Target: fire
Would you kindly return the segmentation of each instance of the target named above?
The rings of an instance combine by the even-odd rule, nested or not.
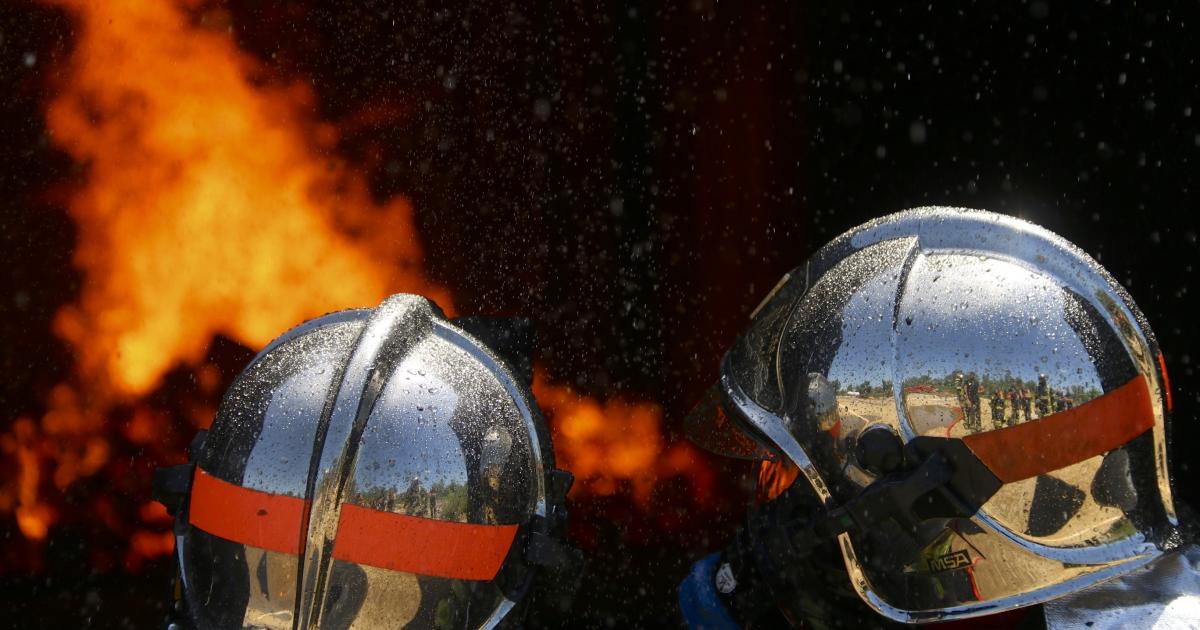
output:
[[[662,410],[657,404],[613,398],[603,402],[577,395],[568,388],[547,383],[540,370],[535,373],[534,395],[552,422],[557,463],[574,474],[576,479],[571,495],[587,494],[608,495],[619,493],[626,484],[637,504],[648,507],[654,487],[663,479],[678,475],[689,476],[693,493],[700,504],[706,503],[713,484],[712,474],[700,462],[696,450],[687,443],[666,444],[662,429]]]
[[[250,80],[262,72],[254,60],[239,51],[227,32],[196,27],[180,9],[166,2],[69,2],[82,24],[66,90],[49,106],[48,123],[57,142],[88,169],[88,186],[76,195],[69,208],[80,229],[75,262],[88,273],[79,303],[59,315],[55,330],[76,347],[85,379],[101,379],[119,395],[142,395],[156,387],[158,377],[176,362],[199,363],[212,336],[219,333],[253,348],[262,346],[282,330],[322,312],[371,303],[399,288],[427,294],[449,307],[448,293],[423,279],[410,204],[400,198],[381,206],[372,200],[365,179],[328,156],[338,132],[312,119],[314,96],[306,85],[258,86]],[[352,241],[347,231],[368,226]]]
[[[420,292],[452,309],[449,292],[425,279],[410,205],[403,198],[376,204],[363,177],[330,155],[338,131],[312,118],[314,95],[306,85],[266,85],[258,62],[239,51],[226,30],[209,29],[171,2],[63,0],[78,19],[76,46],[59,93],[47,107],[47,124],[55,142],[86,168],[86,179],[70,200],[69,211],[79,228],[74,260],[85,276],[78,302],[63,309],[54,322],[55,331],[74,348],[78,373],[52,391],[42,421],[18,420],[0,444],[20,462],[14,480],[0,489],[0,508],[12,509],[26,538],[41,540],[55,519],[54,500],[43,493],[50,486],[58,493],[107,466],[113,441],[151,446],[170,419],[138,402],[160,385],[163,374],[181,364],[192,367],[199,381],[213,380],[202,360],[216,334],[256,349],[296,323],[331,310],[376,303],[393,291]],[[143,513],[141,523],[158,527],[134,531],[130,545],[136,556],[158,555],[171,549],[160,522]],[[134,406],[118,430],[112,426],[119,405]]]
[[[312,117],[315,96],[307,85],[272,85],[259,62],[239,50],[225,28],[213,28],[170,0],[55,0],[77,16],[77,41],[57,96],[48,104],[47,121],[54,142],[86,168],[67,209],[79,228],[74,261],[84,276],[78,301],[62,309],[53,323],[55,332],[74,349],[77,372],[51,391],[41,420],[18,418],[0,438],[0,452],[17,466],[0,481],[0,513],[13,513],[25,538],[40,542],[66,510],[64,496],[74,485],[101,475],[114,483],[128,479],[134,464],[113,453],[131,451],[160,464],[181,459],[181,453],[160,444],[171,414],[146,403],[169,371],[185,366],[200,389],[215,402],[220,374],[203,360],[217,334],[255,349],[298,322],[340,308],[376,304],[390,292],[420,292],[452,311],[451,292],[425,279],[411,204],[401,198],[376,203],[362,174],[332,155],[339,130]],[[539,379],[535,391],[556,424],[556,444],[564,464],[581,480],[579,491],[612,495],[628,483],[634,498],[644,506],[659,475],[704,475],[688,446],[664,444],[658,406],[615,399],[601,404]],[[153,504],[124,505],[107,493],[97,493],[73,518],[97,522],[126,539],[125,567],[171,551],[169,518]],[[211,420],[212,404],[181,410],[185,423],[201,427]]]

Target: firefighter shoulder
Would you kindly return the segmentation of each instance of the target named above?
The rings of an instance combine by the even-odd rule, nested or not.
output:
[[[780,282],[721,361],[719,380],[686,421],[690,439],[715,453],[760,461],[759,500],[729,546],[698,561],[679,589],[680,610],[691,628],[774,627],[785,623],[809,628],[874,626],[952,621],[996,627],[1036,618],[1051,627],[1193,627],[1200,615],[1200,557],[1172,496],[1166,449],[1171,407],[1161,354],[1148,324],[1129,296],[1096,262],[1070,243],[1028,222],[983,211],[924,207],[875,220],[838,237]],[[989,407],[992,423],[980,423],[980,403]],[[848,392],[866,382],[872,392]]]
[[[175,516],[177,594],[168,628],[485,628],[518,626],[531,595],[566,594],[580,556],[563,543],[569,474],[556,469],[546,426],[530,392],[532,331],[529,321],[473,318],[446,319],[436,305],[419,295],[393,295],[376,308],[339,312],[307,322],[282,335],[256,356],[228,389],[211,428],[195,440],[188,464],[157,471],[154,492]]]

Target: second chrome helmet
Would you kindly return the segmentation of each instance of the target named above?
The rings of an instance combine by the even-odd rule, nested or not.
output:
[[[837,536],[853,588],[873,609],[896,621],[919,622],[983,615],[1050,600],[1146,564],[1176,543],[1176,519],[1165,458],[1170,400],[1159,350],[1143,317],[1124,290],[1092,259],[1065,240],[1024,221],[981,211],[925,207],[885,217],[842,234],[782,280],[723,359],[719,383],[688,421],[692,440],[718,453],[766,460],[759,493],[773,498],[798,477],[825,506],[826,516],[802,536]]]

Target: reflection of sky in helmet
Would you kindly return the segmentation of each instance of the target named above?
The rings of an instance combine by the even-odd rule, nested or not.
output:
[[[1033,384],[1043,372],[1053,388],[1101,387],[1089,354],[1065,318],[1063,290],[1045,278],[1009,261],[961,254],[927,254],[918,257],[910,271],[898,316],[897,365],[902,380],[923,376],[941,379],[956,371],[975,372],[980,377],[1006,378],[1007,374]],[[843,344],[831,366],[828,379],[838,381],[843,392],[867,380],[874,386],[893,379],[891,325],[895,296],[895,276],[900,269],[891,269],[872,279],[850,298],[844,312]]]
[[[1047,374],[1051,387],[1100,387],[1089,353],[1066,320],[1064,290],[1048,279],[1014,263],[998,259],[950,254],[937,254],[919,257],[912,268],[900,309],[898,351],[905,378],[926,374],[942,376],[961,368],[1000,378],[1008,375],[1036,383],[1039,373]]]
[[[374,488],[406,490],[413,480],[419,479],[422,488],[428,489],[438,482],[467,484],[467,465],[460,441],[450,424],[459,402],[454,389],[439,378],[413,353],[399,367],[390,379],[367,424],[360,449],[355,479],[357,492],[367,492]]]
[[[867,380],[876,387],[886,380],[892,380],[891,325],[895,306],[896,284],[899,271],[898,267],[885,267],[882,272],[872,277],[851,295],[842,312],[842,344],[834,356],[826,379],[837,382],[841,390],[850,390]]]
[[[312,366],[293,374],[273,390],[263,421],[260,435],[247,459],[243,480],[244,486],[272,493],[298,497],[304,496],[316,428],[334,371],[325,361],[314,361]]]

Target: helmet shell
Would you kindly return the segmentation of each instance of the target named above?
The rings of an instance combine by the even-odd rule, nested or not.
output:
[[[492,627],[512,608],[521,584],[499,584],[498,575],[517,539],[518,529],[546,513],[545,473],[554,466],[542,419],[526,384],[514,376],[512,367],[476,338],[451,322],[427,298],[397,294],[372,310],[350,310],[325,316],[288,331],[257,355],[231,386],[198,453],[190,497],[179,519],[177,550],[184,610],[197,628],[390,627]]]
[[[1090,257],[1059,237],[1019,219],[975,210],[922,208],[883,217],[840,236],[786,277],[754,314],[752,324],[724,357],[718,389],[729,419],[693,422],[692,432],[701,444],[717,444],[714,427],[736,425],[757,443],[795,464],[820,498],[832,507],[848,501],[879,477],[856,459],[856,440],[865,430],[886,428],[906,443],[922,435],[963,440],[1004,484],[972,517],[925,520],[912,535],[893,521],[882,521],[872,531],[839,537],[852,584],[867,603],[892,620],[915,622],[975,616],[1049,600],[1145,564],[1173,544],[1176,520],[1166,462],[1168,399],[1157,346],[1143,317],[1124,290]]]

